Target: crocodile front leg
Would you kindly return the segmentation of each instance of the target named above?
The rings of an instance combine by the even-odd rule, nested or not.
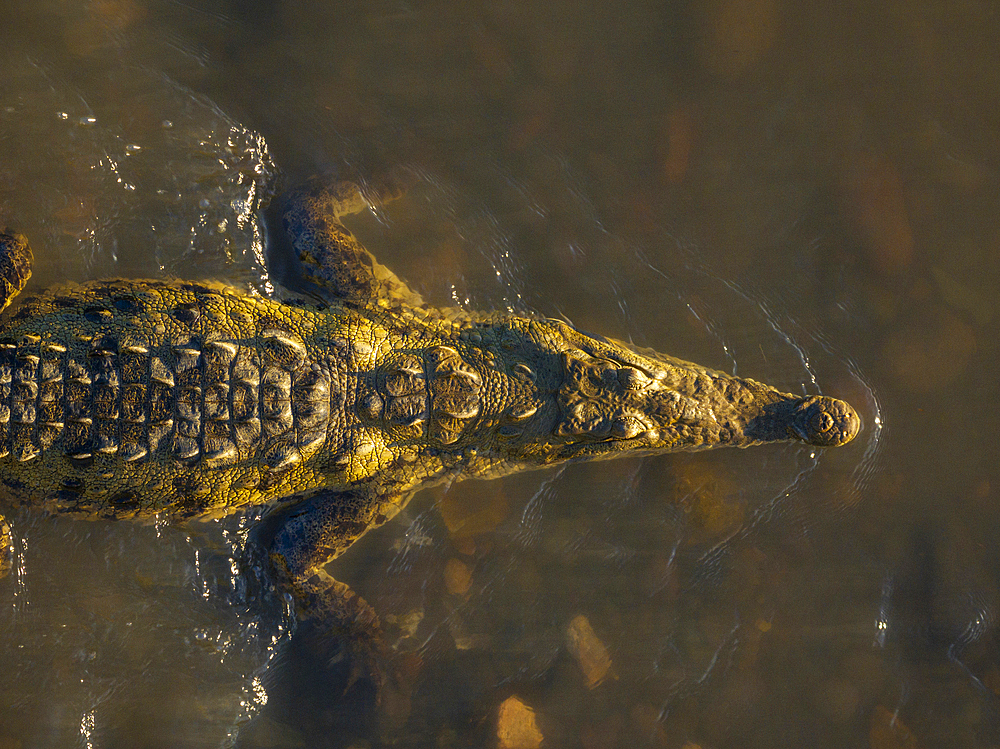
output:
[[[370,528],[377,527],[390,518],[382,508],[400,506],[368,487],[356,487],[342,491],[318,494],[294,506],[282,520],[282,524],[272,543],[269,555],[280,584],[290,593],[299,619],[308,624],[312,633],[317,657],[331,661],[339,659],[345,648],[351,657],[351,672],[345,692],[360,678],[366,677],[380,694],[391,672],[387,665],[389,652],[382,637],[379,619],[372,607],[345,584],[335,579],[322,567],[337,557]]]
[[[422,298],[390,270],[378,262],[340,221],[340,217],[359,212],[370,205],[358,185],[348,181],[330,183],[320,178],[313,178],[289,195],[282,218],[284,228],[299,261],[301,274],[327,297],[362,306],[374,303],[389,306],[404,304],[414,307],[424,306]],[[381,185],[368,185],[368,192],[379,204],[401,197],[404,191],[401,175],[388,175]]]

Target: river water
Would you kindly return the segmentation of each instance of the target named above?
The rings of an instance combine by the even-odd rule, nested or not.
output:
[[[684,2],[330,2],[326,0],[38,0],[6,3],[0,50],[0,222],[29,236],[36,254],[35,286],[113,276],[222,279],[253,293],[283,295],[280,262],[267,266],[264,206],[280,190],[318,172],[371,181],[400,166],[419,177],[405,198],[356,217],[350,225],[374,253],[434,304],[538,314],[797,392],[845,397],[863,414],[863,433],[848,447],[825,451],[791,445],[619,460],[424,491],[395,521],[364,538],[329,569],[371,602],[383,621],[399,686],[378,700],[342,657],[318,662],[262,569],[253,516],[185,527],[77,521],[12,510],[15,570],[0,586],[0,747],[599,747],[994,747],[1000,744],[1000,572],[996,417],[1000,132],[996,60],[1000,15],[990,3],[691,0]]]

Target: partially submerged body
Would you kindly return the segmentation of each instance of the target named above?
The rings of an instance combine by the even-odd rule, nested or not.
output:
[[[214,518],[246,507],[291,499],[269,555],[280,581],[293,593],[300,616],[342,622],[366,610],[363,603],[320,569],[368,530],[393,517],[417,489],[445,479],[495,476],[567,461],[793,440],[821,446],[839,446],[852,440],[861,426],[855,411],[843,401],[823,396],[800,397],[607,339],[587,335],[558,320],[434,310],[359,246],[337,217],[366,205],[354,185],[313,183],[291,197],[283,221],[308,281],[329,299],[329,305],[288,305],[209,284],[153,281],[106,281],[51,290],[30,298],[0,321],[0,480],[18,499],[49,510],[95,517],[137,519]],[[27,281],[31,254],[22,238],[0,234],[0,271],[8,302]]]

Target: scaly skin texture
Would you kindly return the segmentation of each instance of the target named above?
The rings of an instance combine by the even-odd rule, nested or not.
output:
[[[25,503],[91,518],[164,519],[214,518],[252,505],[288,500],[268,555],[278,582],[292,594],[299,616],[323,622],[329,632],[349,635],[364,670],[379,684],[382,651],[375,612],[323,568],[363,534],[394,516],[418,488],[447,479],[496,476],[573,460],[796,440],[819,446],[839,446],[852,440],[861,425],[856,412],[845,402],[824,396],[800,397],[626,344],[585,334],[560,321],[514,316],[489,316],[429,308],[403,282],[373,259],[338,219],[366,205],[356,185],[313,181],[287,199],[283,224],[308,284],[331,300],[329,305],[288,305],[212,284],[152,281],[107,281],[54,289],[25,300],[0,319],[0,482]],[[23,288],[30,272],[31,253],[22,237],[0,234],[0,305]],[[4,572],[11,539],[0,516],[0,577]]]
[[[0,479],[51,510],[120,518],[211,517],[294,494],[373,481],[398,496],[443,475],[488,476],[580,458],[610,457],[632,451],[674,451],[792,439],[827,445],[843,444],[855,435],[858,423],[847,405],[830,398],[798,398],[762,385],[663,357],[643,355],[619,343],[587,336],[560,322],[509,317],[471,323],[426,318],[413,309],[359,311],[346,307],[292,306],[201,284],[117,281],[60,289],[26,300],[0,328],[0,448]]]

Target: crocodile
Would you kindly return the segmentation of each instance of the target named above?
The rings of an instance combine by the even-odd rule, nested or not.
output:
[[[299,618],[330,622],[336,632],[377,627],[377,619],[363,601],[324,569],[362,535],[395,516],[417,490],[439,482],[492,477],[563,462],[791,440],[822,447],[842,446],[857,435],[861,421],[849,403],[827,396],[800,396],[579,330],[560,320],[505,314],[481,314],[432,307],[363,248],[340,219],[369,205],[356,183],[313,179],[286,198],[279,216],[304,284],[325,303],[284,303],[214,283],[152,280],[110,280],[57,287],[23,298],[0,319],[0,481],[13,499],[49,510],[89,518],[175,521],[215,518],[256,505],[274,505],[279,520],[267,556],[277,583],[289,594]],[[7,306],[29,280],[32,252],[23,236],[5,233],[0,238],[0,303]],[[0,542],[10,554],[9,526],[0,516]],[[378,199],[396,197],[391,187]]]

